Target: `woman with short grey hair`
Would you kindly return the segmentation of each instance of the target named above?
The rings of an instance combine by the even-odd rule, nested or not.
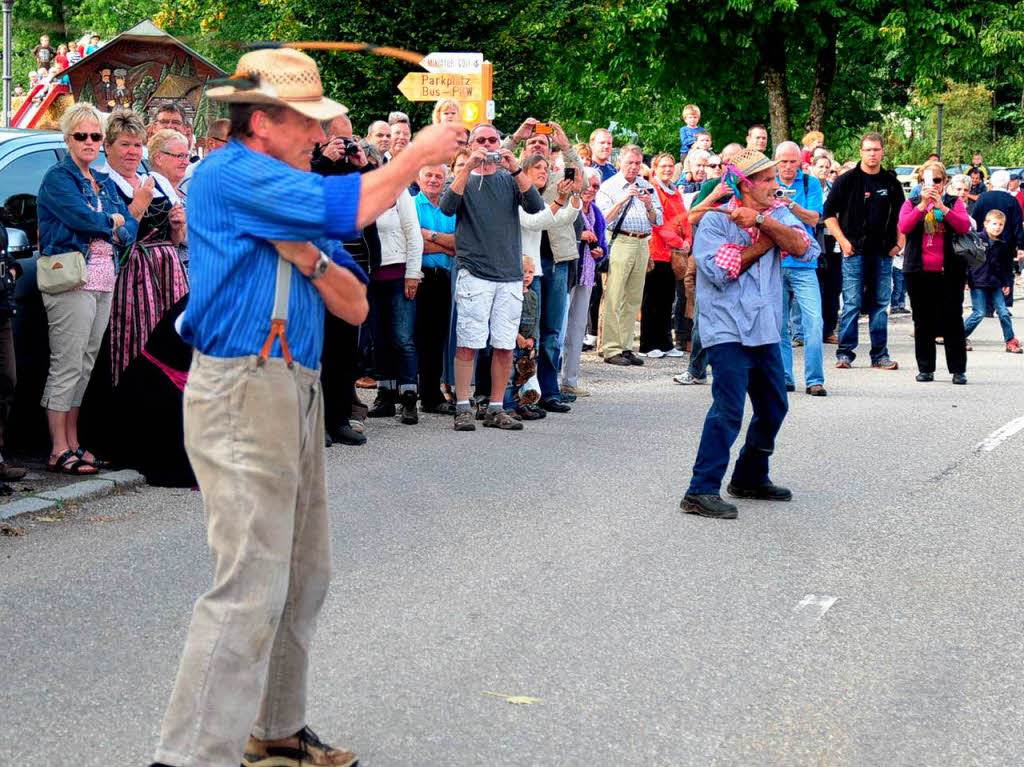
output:
[[[90,104],[77,103],[62,116],[61,127],[69,152],[43,178],[37,201],[40,236],[39,253],[45,256],[65,256],[69,264],[76,262],[75,253],[83,254],[85,265],[84,283],[58,292],[41,292],[49,323],[50,366],[41,404],[46,409],[52,444],[47,471],[74,474],[93,474],[106,465],[79,444],[77,430],[80,407],[110,315],[111,300],[118,260],[114,249],[133,243],[138,227],[108,176],[90,167],[99,155],[103,140],[101,113]]]

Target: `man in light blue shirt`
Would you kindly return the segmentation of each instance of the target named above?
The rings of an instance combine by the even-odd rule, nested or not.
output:
[[[783,311],[781,347],[787,391],[795,391],[795,382],[790,321],[791,303],[795,301],[799,310],[805,345],[805,390],[808,395],[822,397],[827,394],[824,384],[822,316],[820,290],[817,273],[817,257],[804,260],[789,256],[782,262],[783,282]],[[788,194],[783,199],[792,214],[800,221],[811,238],[815,239],[815,230],[823,211],[823,195],[820,181],[801,172],[801,149],[795,142],[787,141],[779,144],[775,153],[778,185]]]
[[[707,352],[714,375],[713,404],[706,418],[689,488],[680,505],[685,512],[713,518],[730,519],[737,517],[737,508],[720,497],[720,487],[729,463],[730,449],[740,431],[746,397],[751,399],[754,414],[727,490],[735,497],[787,501],[793,496],[788,489],[773,485],[768,475],[768,460],[788,407],[779,343],[782,320],[782,260],[784,253],[802,260],[813,259],[819,250],[797,218],[774,196],[778,187],[774,169],[777,163],[755,150],[744,150],[732,160],[739,173],[736,181],[740,194],[725,205],[708,212],[698,226],[693,251],[697,267],[696,300],[702,342]]]

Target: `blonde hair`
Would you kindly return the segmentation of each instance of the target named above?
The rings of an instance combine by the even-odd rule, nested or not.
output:
[[[579,143],[572,146],[577,155],[582,159],[588,158],[589,159],[593,159],[592,151],[588,143]]]
[[[935,179],[945,181],[949,178],[945,167],[940,161],[933,160],[923,163],[918,170],[918,178],[923,179],[924,177],[924,171],[927,169],[933,169],[933,177],[936,171],[941,175],[941,179]]]
[[[457,100],[450,98],[445,98],[437,101],[432,112],[432,124],[440,124],[442,115],[445,110],[448,106],[455,106],[457,114],[461,115],[461,106]]]
[[[104,124],[104,116],[94,105],[84,102],[78,102],[71,106],[62,116],[60,122],[61,132],[66,140],[74,131],[76,127],[82,123],[90,120],[96,122],[102,133]]]
[[[990,219],[998,221],[1005,224],[1006,218],[1005,213],[1001,211],[996,209],[991,209],[986,215],[984,221],[988,221]]]
[[[147,145],[150,162],[155,154],[163,150],[170,142],[178,140],[184,142],[188,147],[188,140],[183,134],[176,130],[172,129],[162,129],[153,134]]]
[[[693,104],[688,104],[683,107],[682,113],[684,117],[688,114],[695,114],[699,118],[701,114],[701,110],[697,105]]]
[[[107,145],[113,145],[123,132],[134,137],[146,138],[146,128],[140,117],[134,112],[124,109],[112,111],[107,120],[105,135],[105,141]]]
[[[673,155],[669,153],[661,153],[653,157],[652,161],[650,166],[652,170],[657,166],[659,162],[665,158],[667,158],[672,162],[674,167],[676,161]]]
[[[802,144],[803,148],[808,149],[816,142],[820,142],[824,143],[824,134],[820,131],[809,131],[802,138]]]

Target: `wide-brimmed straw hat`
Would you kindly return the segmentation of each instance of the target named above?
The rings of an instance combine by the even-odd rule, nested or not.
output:
[[[228,103],[263,104],[290,108],[305,116],[322,121],[330,120],[348,113],[347,107],[325,97],[317,64],[311,57],[297,50],[286,48],[273,48],[253,51],[245,54],[239,59],[234,75],[224,80],[216,81],[207,93],[208,98]]]
[[[757,173],[775,167],[779,161],[771,159],[761,152],[756,150],[745,149],[733,157],[730,164],[736,168],[739,172],[748,178]]]

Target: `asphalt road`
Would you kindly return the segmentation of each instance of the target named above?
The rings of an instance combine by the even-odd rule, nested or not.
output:
[[[852,371],[827,370],[828,398],[794,395],[773,462],[773,479],[795,490],[792,504],[741,503],[738,521],[708,520],[678,513],[711,390],[672,384],[678,361],[661,360],[627,370],[588,361],[583,374],[594,396],[519,433],[453,433],[449,419],[426,415],[418,427],[372,422],[369,446],[328,450],[334,578],[314,649],[310,723],[322,736],[358,751],[363,767],[403,765],[1017,765],[1024,761],[1022,530],[1019,469],[1024,430],[988,450],[977,445],[1023,413],[1022,357],[1003,354],[995,319],[981,324],[969,360],[969,386],[915,383],[908,322],[893,322],[890,349],[903,368],[895,373],[870,370],[862,356]],[[91,767],[148,764],[194,600],[209,584],[211,571],[198,492],[147,489],[77,509],[55,523],[20,519],[27,536],[0,539],[0,764]],[[486,692],[535,698],[533,704],[515,705]]]

